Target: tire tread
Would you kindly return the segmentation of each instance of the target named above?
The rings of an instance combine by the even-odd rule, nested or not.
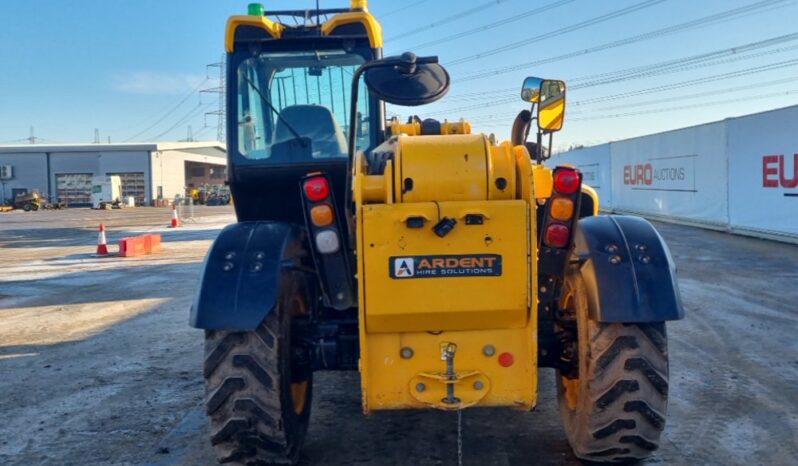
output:
[[[668,365],[667,338],[664,323],[601,323],[589,320],[586,306],[578,317],[578,325],[586,327],[580,329],[580,339],[585,338],[580,347],[580,360],[584,357],[588,364],[580,368],[580,393],[576,409],[568,408],[560,381],[558,393],[566,434],[577,457],[594,462],[616,462],[638,461],[647,457],[659,446],[661,432],[664,428],[668,389]],[[573,286],[580,286],[581,278]]]
[[[206,353],[203,370],[206,380],[206,409],[210,419],[210,437],[220,463],[235,466],[294,464],[299,460],[299,451],[307,424],[310,402],[308,398],[306,411],[300,416],[293,414],[289,393],[284,388],[286,383],[281,372],[281,351],[287,350],[283,346],[283,336],[291,331],[283,326],[290,325],[290,317],[282,316],[279,307],[266,317],[256,330],[247,332],[206,331]],[[289,419],[285,416],[292,416],[298,419]]]

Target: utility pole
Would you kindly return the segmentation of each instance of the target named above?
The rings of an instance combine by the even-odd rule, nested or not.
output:
[[[100,129],[96,128],[94,130],[94,144],[99,144],[100,142],[100,137],[99,130]]]
[[[226,79],[225,68],[225,58],[223,55],[221,61],[207,65],[206,68],[207,75],[210,79],[213,68],[218,68],[218,86],[202,90],[199,93],[209,93],[218,95],[218,110],[211,112],[206,112],[205,116],[213,115],[218,117],[217,122],[217,140],[221,142],[225,142],[225,104],[226,88],[225,83]]]
[[[36,144],[37,139],[34,134],[34,126],[30,126],[30,135],[28,139],[28,142],[31,144]]]
[[[193,130],[191,125],[187,125],[187,135],[185,139],[179,140],[181,142],[194,142],[195,140],[193,134]]]

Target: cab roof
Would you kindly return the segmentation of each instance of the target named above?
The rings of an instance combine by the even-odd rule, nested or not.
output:
[[[368,10],[366,0],[351,0],[350,9],[291,10],[285,11],[265,11],[261,4],[250,4],[249,14],[232,16],[227,21],[225,44],[226,52],[231,53],[236,49],[236,43],[248,40],[278,40],[301,37],[349,37],[362,38],[367,37],[372,48],[383,48],[382,26]],[[294,24],[286,24],[281,21],[283,17],[294,18]]]

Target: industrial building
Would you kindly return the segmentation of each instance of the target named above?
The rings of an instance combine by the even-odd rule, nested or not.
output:
[[[37,192],[51,201],[61,201],[70,206],[85,206],[90,204],[92,177],[96,175],[118,175],[122,179],[122,197],[135,197],[137,205],[150,205],[155,199],[170,199],[185,194],[186,187],[199,186],[210,184],[223,184],[226,179],[226,150],[223,144],[215,142],[158,143],[33,145],[0,146],[0,204],[5,200],[10,200],[20,193]]]

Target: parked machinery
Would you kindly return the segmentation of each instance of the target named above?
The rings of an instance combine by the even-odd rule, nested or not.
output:
[[[555,369],[560,410],[568,439],[578,457],[598,462],[645,458],[657,447],[664,424],[668,385],[667,344],[664,321],[683,317],[668,247],[650,224],[638,217],[599,215],[599,198],[573,166],[546,167],[545,140],[562,127],[565,111],[566,83],[530,77],[523,84],[522,99],[532,105],[515,119],[512,140],[497,144],[464,121],[409,120],[385,122],[384,103],[409,106],[428,104],[446,95],[450,76],[434,57],[383,57],[381,28],[362,0],[353,0],[349,9],[265,12],[259,4],[250,5],[249,15],[231,17],[227,26],[227,124],[230,183],[238,222],[225,228],[209,251],[190,324],[206,330],[204,373],[212,442],[222,464],[288,464],[297,461],[308,424],[315,370],[360,370],[363,412],[394,409],[444,409],[508,406],[527,411],[536,406],[539,367]],[[281,24],[270,17],[296,17],[298,25]],[[536,125],[535,142],[525,142]]]
[[[37,192],[30,192],[17,195],[14,200],[14,206],[15,208],[24,210],[26,212],[39,210],[44,204],[44,202],[41,197]]]

